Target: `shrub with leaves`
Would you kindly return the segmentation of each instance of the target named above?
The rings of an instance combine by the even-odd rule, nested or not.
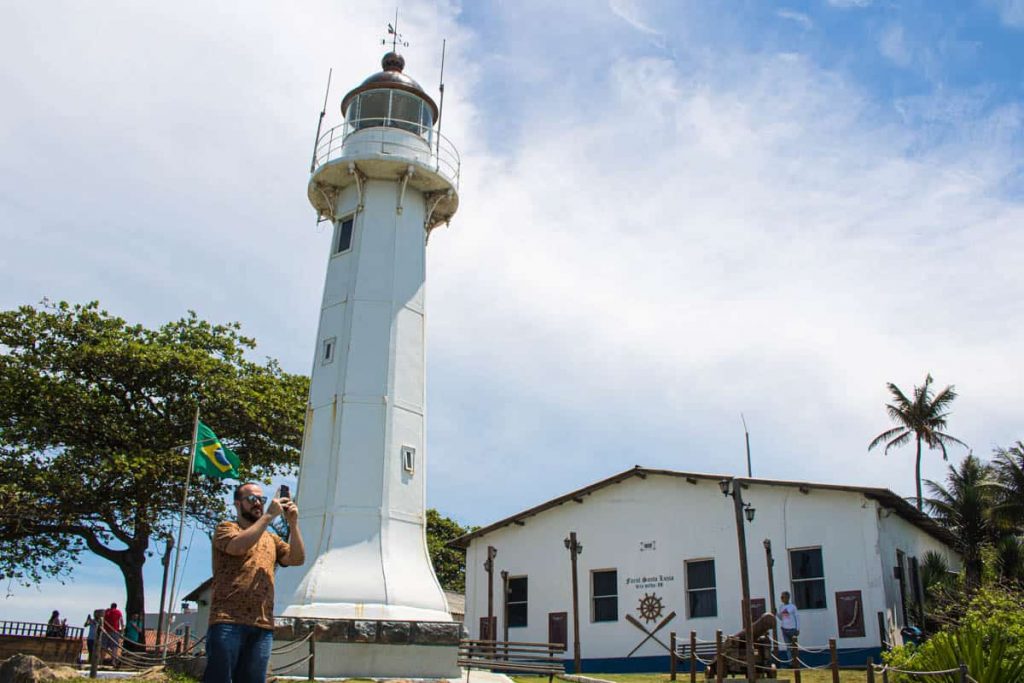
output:
[[[962,663],[967,666],[969,675],[979,683],[1024,683],[1024,595],[1019,590],[1003,587],[989,587],[976,592],[957,621],[918,647],[910,645],[894,649],[884,655],[885,663],[894,668],[912,671],[943,671],[955,669]],[[915,677],[896,674],[891,679],[898,683],[910,683]],[[959,683],[959,671],[941,677],[949,683]]]

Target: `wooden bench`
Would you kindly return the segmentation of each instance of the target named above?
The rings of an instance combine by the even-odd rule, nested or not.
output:
[[[461,640],[458,652],[458,665],[467,669],[467,672],[475,668],[501,672],[547,674],[550,682],[555,675],[564,674],[564,664],[559,656],[565,652],[565,645],[555,643],[510,642],[483,640]]]
[[[691,643],[676,641],[675,659],[671,664],[671,673],[675,681],[676,662],[691,662],[691,650],[696,659],[705,664],[704,675],[707,679],[715,678],[719,662],[716,644],[712,642],[697,643],[695,648],[691,648]],[[745,674],[745,653],[744,640],[741,633],[723,639],[723,677],[733,674]],[[765,639],[755,640],[755,664],[759,667],[772,667],[770,642]],[[767,671],[763,668],[759,668],[757,674],[759,678],[776,678],[776,671]],[[691,681],[696,679],[691,672]]]

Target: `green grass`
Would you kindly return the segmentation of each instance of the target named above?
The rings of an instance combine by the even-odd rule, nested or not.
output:
[[[197,680],[181,673],[171,672],[166,672],[163,678],[159,679],[146,679],[146,683],[199,683]],[[62,679],[68,683],[96,683],[97,679],[93,679],[86,677],[77,677],[69,679]],[[132,681],[131,677],[126,679],[115,679],[120,680]]]
[[[621,683],[669,683],[671,675],[658,673],[640,674],[618,674],[584,673],[586,677]],[[801,683],[832,683],[831,672],[827,670],[805,670],[801,670]],[[866,683],[867,678],[865,671],[847,670],[840,670],[840,683]],[[512,676],[513,680],[517,683],[539,683],[542,679],[546,681],[546,676]],[[779,681],[787,681],[791,683],[795,680],[791,671],[783,669],[779,673]],[[689,683],[689,673],[678,673],[677,678],[677,683]],[[705,682],[703,672],[698,672],[697,681],[701,683]],[[741,677],[725,678],[734,683],[739,683]],[[714,678],[706,680],[714,681]]]

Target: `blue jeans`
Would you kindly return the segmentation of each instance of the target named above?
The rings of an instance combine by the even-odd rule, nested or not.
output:
[[[272,645],[273,631],[248,625],[230,624],[214,624],[209,627],[206,646],[207,662],[203,683],[265,683]]]
[[[788,663],[792,667],[794,664],[794,655],[796,654],[794,651],[793,640],[800,631],[797,629],[792,629],[782,628],[783,639],[786,644],[786,651]]]

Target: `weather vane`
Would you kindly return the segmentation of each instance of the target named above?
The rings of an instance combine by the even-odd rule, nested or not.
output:
[[[389,23],[387,26],[387,31],[389,38],[385,38],[381,40],[382,45],[387,43],[390,39],[392,43],[392,52],[397,52],[397,46],[408,47],[409,43],[403,40],[403,36],[398,31],[398,10],[396,9],[394,24]]]

